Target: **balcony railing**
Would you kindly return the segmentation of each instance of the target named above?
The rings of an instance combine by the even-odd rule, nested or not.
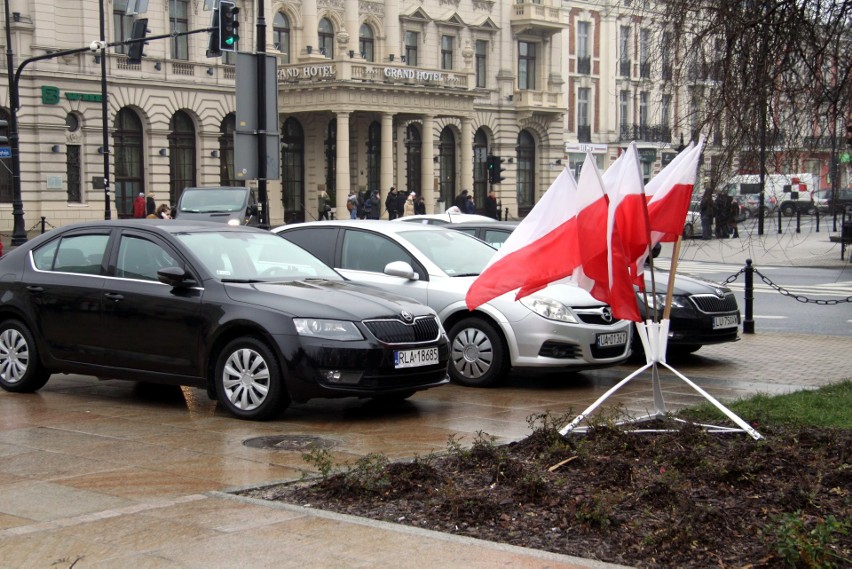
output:
[[[553,34],[569,27],[569,23],[564,20],[561,5],[561,0],[515,0],[512,9],[510,20],[513,32],[518,33],[532,30]]]
[[[624,124],[620,126],[619,137],[621,141],[629,141],[634,140],[646,142],[652,142],[671,143],[671,127],[663,125],[628,125]]]
[[[580,74],[589,75],[591,72],[591,59],[590,55],[585,57],[578,57],[577,62],[577,73]]]
[[[581,143],[591,143],[591,125],[580,125],[577,127],[577,131],[578,141]]]
[[[619,75],[622,77],[631,77],[631,60],[619,60]]]
[[[516,90],[513,97],[515,108],[520,112],[543,113],[564,113],[565,111],[562,101],[562,94],[560,90],[550,91],[522,90]]]

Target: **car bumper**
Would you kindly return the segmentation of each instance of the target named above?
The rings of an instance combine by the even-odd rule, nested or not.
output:
[[[284,356],[284,361],[289,362],[283,371],[289,395],[295,401],[305,401],[312,398],[359,397],[374,397],[421,390],[441,385],[449,381],[447,371],[450,350],[445,336],[441,341],[425,344],[402,344],[389,346],[369,341],[339,343],[301,338],[299,351]],[[398,368],[395,364],[396,351],[423,350],[430,348],[438,349],[438,363]]]
[[[535,314],[531,314],[522,320],[512,323],[515,343],[514,349],[510,349],[513,367],[534,368],[592,368],[615,364],[624,360],[629,354],[629,350],[632,326],[630,322],[619,321],[611,325],[600,326],[567,324],[545,319]],[[613,337],[609,334],[622,334],[626,342],[602,347],[598,345],[598,338],[602,335],[608,339]]]

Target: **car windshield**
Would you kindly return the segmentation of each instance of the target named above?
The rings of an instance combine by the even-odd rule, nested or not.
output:
[[[474,276],[480,274],[496,251],[494,248],[479,240],[466,234],[449,229],[439,231],[431,231],[415,230],[400,232],[399,235],[405,239],[419,251],[422,255],[430,260],[450,276]]]
[[[222,281],[256,281],[301,279],[312,278],[335,280],[343,280],[340,275],[304,249],[271,233],[257,232],[206,232],[182,233],[176,235],[201,261],[208,271]]]
[[[205,188],[203,189],[187,189],[182,193],[179,203],[179,212],[196,213],[208,213],[241,211],[245,204],[246,189],[240,188]]]

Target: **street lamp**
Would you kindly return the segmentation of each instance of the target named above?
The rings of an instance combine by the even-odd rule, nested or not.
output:
[[[13,228],[11,246],[18,246],[28,241],[25,227],[23,205],[21,191],[18,124],[17,120],[18,94],[15,84],[15,79],[11,35],[9,0],[4,0],[5,8],[5,27],[7,48],[6,53],[10,100],[9,139],[11,154],[13,191],[12,204]]]

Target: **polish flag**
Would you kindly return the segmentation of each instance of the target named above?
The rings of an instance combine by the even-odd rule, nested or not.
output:
[[[621,244],[616,227],[613,233],[614,239],[608,239],[608,207],[603,180],[591,154],[587,155],[578,179],[578,196],[581,208],[578,214],[578,231],[580,239],[581,266],[577,267],[572,276],[572,280],[585,289],[595,298],[610,305],[615,318],[637,321],[641,320],[634,291]]]
[[[634,284],[644,288],[644,259],[648,254],[650,239],[646,199],[637,148],[635,142],[631,142],[619,158],[607,169],[602,178],[609,203],[607,226],[607,239],[610,257],[610,282],[615,282],[612,272],[613,268],[621,264],[625,265]],[[619,258],[619,244],[623,256]]]
[[[506,240],[477,279],[473,283],[466,296],[466,305],[472,310],[504,293],[520,288],[515,299],[518,299],[572,274],[581,261],[577,231],[577,215],[579,208],[576,180],[566,167],[560,174],[539,201]]]
[[[691,145],[685,149],[645,186],[645,192],[648,197],[648,212],[652,246],[660,242],[674,242],[681,236],[692,196],[699,161],[704,145],[703,135],[695,147]]]

